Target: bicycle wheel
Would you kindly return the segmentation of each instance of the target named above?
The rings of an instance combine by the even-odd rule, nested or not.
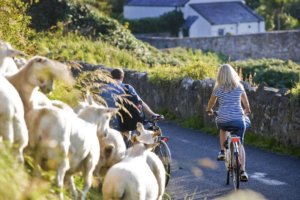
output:
[[[239,162],[238,155],[237,151],[235,154],[232,148],[232,165],[233,163],[232,170],[232,178],[234,186],[235,191],[236,190],[239,189],[240,175],[240,167]]]
[[[231,168],[232,164],[231,163],[231,152],[228,148],[226,149],[225,150],[225,164],[227,175],[226,180],[226,184],[229,185],[230,175],[231,177],[231,170],[232,172]]]
[[[170,178],[171,166],[171,153],[169,148],[166,142],[165,142],[161,140],[159,145],[154,149],[154,153],[159,157],[163,164],[166,172],[166,181],[165,185],[166,187],[168,183]]]

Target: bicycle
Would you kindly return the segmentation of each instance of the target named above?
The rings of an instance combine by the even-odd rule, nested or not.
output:
[[[235,127],[226,127],[222,129],[229,133],[225,142],[225,164],[227,171],[227,173],[226,184],[229,185],[230,179],[231,176],[235,191],[236,190],[239,189],[240,181],[240,166],[241,168],[239,157],[239,153],[240,137],[237,136],[233,133],[239,130]]]
[[[222,127],[222,130],[226,131],[227,135],[227,137],[224,144],[225,150],[225,165],[227,173],[226,179],[226,183],[228,186],[230,181],[230,177],[232,178],[232,182],[235,190],[239,189],[240,183],[240,176],[241,166],[239,157],[239,153],[240,137],[234,134],[234,133],[238,131],[239,129],[238,127],[228,126],[226,127]],[[218,115],[217,111],[214,111],[212,115],[217,116]]]
[[[164,166],[166,173],[166,181],[165,186],[167,186],[170,178],[171,168],[171,163],[172,159],[171,156],[171,152],[167,144],[169,137],[165,136],[162,135],[162,130],[161,129],[157,124],[157,122],[165,118],[161,115],[159,116],[153,117],[152,120],[145,120],[146,127],[148,130],[159,131],[161,134],[161,135],[156,137],[154,141],[160,144],[154,148],[153,151],[160,159],[162,162]]]

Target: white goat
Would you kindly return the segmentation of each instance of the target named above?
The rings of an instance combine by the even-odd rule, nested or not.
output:
[[[8,141],[9,144],[14,145],[18,152],[18,158],[20,162],[24,163],[23,152],[24,148],[28,145],[28,132],[24,117],[24,109],[23,104],[19,95],[15,88],[8,82],[6,78],[0,76],[0,103],[1,101],[0,108],[0,138],[2,137],[4,141]]]
[[[139,142],[137,138],[139,136],[134,136],[135,143],[132,147],[128,149],[128,153],[124,159],[118,163],[112,166],[108,171],[104,179],[102,191],[104,200],[117,200],[121,199],[126,200],[158,200],[158,185],[155,177],[149,166],[146,162],[147,151],[153,148],[153,144],[146,144]]]
[[[73,79],[71,76],[69,71],[65,65],[61,63],[54,61],[44,57],[39,56],[35,56],[28,61],[25,66],[21,68],[18,72],[12,75],[6,77],[14,86],[17,90],[22,100],[24,105],[25,113],[30,110],[35,106],[44,105],[48,105],[52,104],[48,98],[44,96],[43,98],[39,98],[35,97],[37,91],[40,89],[44,92],[50,92],[53,88],[53,80],[56,79],[62,80],[68,83],[73,83]],[[42,96],[44,95],[38,94],[38,95]]]
[[[35,91],[40,87],[47,89],[52,87],[53,78],[57,77],[59,78],[65,74],[69,77],[65,67],[61,64],[61,68],[56,66],[60,64],[43,57],[34,57],[17,73],[8,77],[8,78],[18,91],[25,106],[26,114],[26,120],[30,135],[30,145],[35,148],[39,149],[38,154],[35,155],[37,163],[41,163],[43,159],[49,160],[46,166],[57,171],[57,184],[60,189],[63,189],[63,185],[65,174],[69,179],[74,195],[77,196],[77,192],[73,182],[72,174],[81,169],[80,166],[84,167],[85,187],[81,198],[84,199],[88,190],[91,185],[92,174],[100,156],[100,149],[97,135],[97,125],[85,121],[77,117],[70,107],[63,103],[63,109],[53,105],[53,103],[46,97],[40,102],[34,102],[38,99],[40,101],[41,98],[34,97]],[[60,197],[62,199],[63,195],[61,190]]]
[[[161,200],[165,190],[166,172],[163,164],[159,157],[154,153],[152,151],[148,151],[144,153],[146,153],[146,157],[147,157],[146,161],[154,175],[157,181],[158,185],[158,200]],[[154,144],[155,142],[155,137],[162,134],[159,131],[155,132],[148,130],[144,129],[144,127],[141,123],[137,123],[137,130],[140,134],[139,136],[139,140],[144,141],[144,143],[150,144]]]
[[[15,88],[1,75],[9,73],[9,69],[17,68],[13,61],[9,56],[21,54],[22,53],[14,49],[7,43],[0,41],[0,103],[1,101],[0,110],[0,138],[2,138],[10,144],[14,144],[14,146],[18,152],[18,157],[19,161],[24,162],[23,153],[24,148],[28,145],[28,132],[26,124],[24,118],[24,109],[23,104],[19,95]],[[12,68],[9,68],[9,63],[12,64]],[[8,60],[11,59],[12,63]]]
[[[119,110],[115,108],[108,108],[99,105],[95,103],[91,95],[87,95],[87,99],[82,103],[80,104],[80,108],[78,112],[78,116],[88,121],[92,120],[87,117],[88,113],[95,112],[96,109],[98,109],[98,112],[101,112],[101,123],[99,123],[98,131],[97,132],[98,138],[100,142],[101,151],[101,155],[97,169],[96,174],[101,171],[101,175],[105,174],[107,169],[124,158],[126,150],[126,146],[124,142],[123,138],[120,132],[116,130],[109,127],[109,122],[112,116],[114,116]]]
[[[9,43],[1,41],[0,42],[0,74],[9,75],[13,74],[19,71],[18,67],[19,68],[14,61],[12,57],[20,55],[24,56],[24,53],[12,48],[12,47]]]

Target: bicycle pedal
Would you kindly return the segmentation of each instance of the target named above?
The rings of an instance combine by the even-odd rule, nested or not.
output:
[[[223,158],[217,158],[217,161],[225,161],[225,157]]]

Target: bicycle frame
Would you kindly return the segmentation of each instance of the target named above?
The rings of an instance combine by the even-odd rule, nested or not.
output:
[[[227,138],[225,146],[225,164],[227,171],[227,186],[229,183],[229,178],[232,177],[232,180],[234,187],[235,190],[239,189],[240,175],[240,166],[239,153],[240,137],[239,137],[235,135],[231,135],[231,132],[230,132]]]
[[[157,125],[157,121],[161,120],[159,119],[161,118],[155,118],[151,120],[145,120],[145,125],[146,123],[150,126],[147,129],[160,132],[160,136],[158,136],[155,138],[155,142],[159,143],[159,145],[155,147],[155,149],[153,151],[160,159],[162,162],[164,166],[166,173],[166,181],[165,186],[167,186],[170,178],[171,170],[171,163],[172,159],[171,156],[171,152],[167,144],[167,142],[169,139],[169,137],[163,135],[161,128]]]

